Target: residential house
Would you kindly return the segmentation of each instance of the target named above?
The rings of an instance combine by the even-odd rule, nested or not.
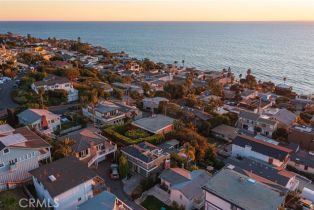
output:
[[[277,129],[278,122],[270,118],[269,116],[261,115],[260,114],[247,111],[241,111],[239,115],[239,118],[237,122],[237,127],[243,131],[250,133],[250,134],[259,133],[268,137],[272,137],[273,132]]]
[[[279,95],[288,95],[292,94],[292,88],[293,90],[292,86],[291,86],[284,84],[280,84],[276,85],[275,89],[275,93]]]
[[[27,127],[23,127],[15,129],[5,123],[4,125],[0,125],[0,191],[10,189],[22,184],[27,181],[31,178],[29,171],[39,167],[40,163],[41,162],[51,161],[51,155],[50,150],[51,146],[40,137]]]
[[[110,154],[114,154],[117,150],[117,145],[105,137],[101,135],[101,131],[99,129],[92,127],[88,127],[81,130],[73,132],[58,139],[61,140],[69,139],[74,142],[72,148],[74,152],[74,156],[86,163],[87,163],[89,167],[94,164],[98,167],[98,163],[106,159]]]
[[[278,123],[278,128],[283,128],[288,129],[295,123],[297,119],[297,115],[290,111],[286,109],[273,108],[269,108],[264,110],[263,111],[263,115],[266,115],[270,117],[270,119],[276,120]]]
[[[292,150],[281,146],[270,143],[266,141],[243,135],[238,135],[234,140],[232,144],[232,156],[235,157],[245,157],[254,158],[265,162],[275,166],[278,167],[285,167],[289,159],[289,157],[292,152]]]
[[[231,142],[235,139],[238,134],[239,129],[228,125],[223,124],[218,126],[217,126],[211,130],[212,135],[218,138],[226,141]]]
[[[60,69],[69,69],[73,68],[73,65],[70,63],[66,61],[52,61],[51,64]]]
[[[62,159],[57,160],[49,164],[44,165],[29,172],[33,175],[33,182],[38,198],[43,201],[47,202],[57,210],[76,210],[78,206],[90,199],[101,192],[104,187],[104,180],[99,177],[94,171],[90,169],[83,163],[78,159],[74,157],[70,156]]]
[[[154,115],[150,117],[138,119],[138,120],[132,122],[132,125],[154,134],[164,134],[168,133],[172,131],[174,127],[173,125],[174,119],[170,117],[163,115],[157,114],[159,115]]]
[[[130,168],[132,172],[136,172],[145,177],[148,177],[155,174],[159,172],[164,168],[170,166],[170,154],[164,151],[159,147],[147,142],[142,142],[136,145],[132,145],[122,148],[121,151],[127,158],[129,163]]]
[[[104,210],[134,210],[126,204],[115,195],[107,191],[103,191],[103,192],[90,199],[83,203],[84,204],[79,205],[77,209],[82,210],[90,210],[94,209],[95,210],[99,209]]]
[[[38,94],[40,88],[42,88],[46,91],[51,90],[51,91],[58,90],[64,90],[67,92],[68,102],[77,101],[78,99],[78,90],[77,90],[73,87],[73,83],[66,78],[53,75],[49,75],[41,81],[34,82],[31,87],[32,87],[33,90]]]
[[[217,82],[224,86],[224,85],[229,84],[231,84],[234,78],[234,76],[232,72],[230,72],[222,70],[223,71],[215,71],[205,72],[205,78],[209,80]]]
[[[143,101],[143,108],[145,109],[152,110],[157,109],[159,108],[159,104],[162,102],[169,102],[169,100],[163,97],[155,97],[153,98],[144,98]]]
[[[295,125],[291,127],[288,132],[288,142],[299,144],[302,149],[312,151],[314,150],[314,129],[311,127],[309,127],[301,125]]]
[[[246,89],[241,92],[241,96],[243,100],[252,99],[256,98],[258,94],[258,92],[256,90]]]
[[[27,125],[46,135],[52,135],[54,131],[55,131],[61,127],[61,125],[60,116],[53,113],[47,110],[43,109],[28,109],[18,114],[19,123],[23,125]]]
[[[107,125],[112,125],[123,124],[125,119],[128,118],[136,118],[141,116],[141,111],[139,111],[139,109],[134,106],[130,106],[125,104],[126,103],[111,101],[101,100],[95,106],[91,104],[86,106],[82,108],[83,115],[91,120],[95,123],[100,126]]]
[[[288,163],[289,166],[294,168],[300,171],[307,173],[314,174],[314,152],[308,151],[303,150],[298,148],[293,154],[292,152],[290,159]]]
[[[259,182],[267,185],[277,191],[287,191],[285,190],[293,191],[297,189],[299,185],[299,181],[296,177],[296,174],[285,169],[278,167],[273,167],[266,163],[262,161],[256,159],[246,158],[245,157],[240,159],[234,158],[228,158],[226,166],[227,168],[235,171]]]
[[[159,177],[161,181],[161,185],[167,189],[169,196],[171,202],[175,202],[182,206],[187,210],[200,209],[204,207],[205,199],[203,191],[202,186],[209,181],[210,177],[208,173],[204,170],[195,170],[191,172],[185,169],[181,168],[170,168],[165,170],[161,173]]]
[[[285,199],[285,195],[281,192],[276,191],[271,188],[267,185],[257,182],[249,177],[227,168],[224,168],[213,176],[203,187],[205,195],[205,210],[278,210],[283,204]]]

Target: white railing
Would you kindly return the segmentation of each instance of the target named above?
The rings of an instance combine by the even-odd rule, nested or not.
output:
[[[113,147],[97,152],[95,156],[88,162],[88,167],[90,167],[96,160],[105,156],[106,155],[116,151],[117,147],[115,144]]]

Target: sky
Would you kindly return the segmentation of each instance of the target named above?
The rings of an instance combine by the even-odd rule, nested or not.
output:
[[[64,0],[0,0],[0,21],[70,21],[314,21],[314,0]]]

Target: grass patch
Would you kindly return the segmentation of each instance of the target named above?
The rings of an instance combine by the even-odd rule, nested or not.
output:
[[[164,136],[159,134],[151,134],[141,129],[133,127],[132,125],[128,124],[124,125],[121,125],[108,127],[104,129],[104,133],[117,143],[124,144],[122,145],[136,144],[145,141],[155,144],[161,143],[164,139]]]
[[[16,189],[4,191],[0,193],[0,209],[11,210],[20,210],[25,209],[23,210],[28,210],[31,208],[21,208],[19,205],[19,200],[22,198],[27,198],[27,197],[21,188],[16,188]]]
[[[147,209],[152,210],[161,210],[161,208],[165,208],[167,210],[175,210],[169,206],[165,204],[161,201],[155,197],[153,196],[147,196],[147,198],[140,204]]]

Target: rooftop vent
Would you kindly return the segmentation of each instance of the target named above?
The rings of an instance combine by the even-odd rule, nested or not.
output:
[[[53,175],[51,175],[48,177],[51,182],[52,182],[56,181],[56,177]]]
[[[246,180],[249,181],[247,182],[254,184],[256,183],[256,180],[250,178]]]
[[[227,166],[228,169],[232,170],[236,167],[235,166],[230,164],[230,165]]]

